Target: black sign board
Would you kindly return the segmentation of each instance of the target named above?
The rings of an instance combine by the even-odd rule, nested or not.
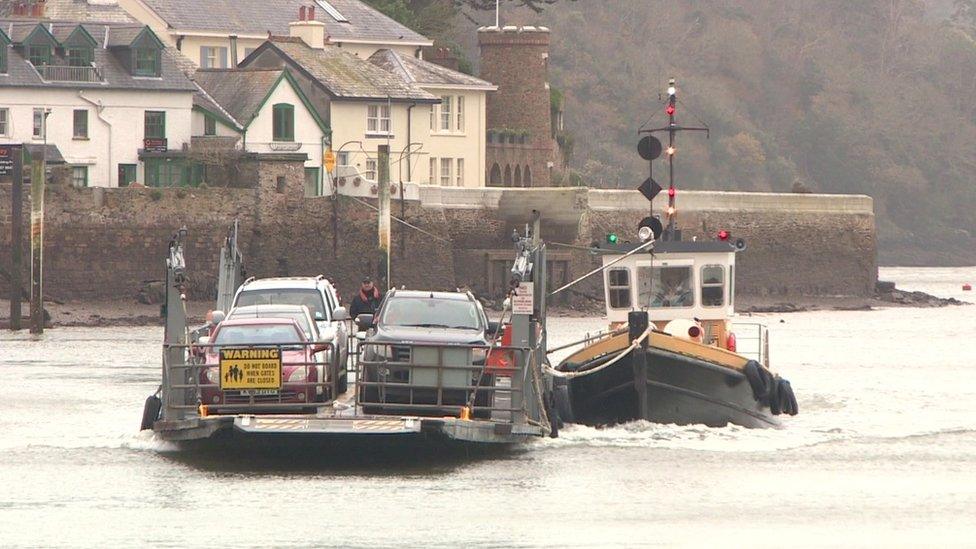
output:
[[[0,145],[0,177],[5,177],[13,174],[17,155],[20,154],[20,147],[15,145]]]
[[[649,201],[653,201],[655,196],[662,191],[662,187],[655,181],[649,177],[637,188]]]
[[[168,149],[168,143],[166,138],[144,138],[143,148],[145,152],[166,152]]]
[[[642,159],[650,161],[659,157],[662,151],[662,143],[655,137],[648,135],[640,140],[638,144],[638,152]]]

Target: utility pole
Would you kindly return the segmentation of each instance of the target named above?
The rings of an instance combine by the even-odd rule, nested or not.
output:
[[[378,145],[377,165],[378,207],[378,237],[379,251],[377,264],[378,268],[378,277],[380,281],[380,287],[385,291],[390,288],[390,257],[391,235],[391,207],[390,184],[390,150],[389,145]]]
[[[23,236],[22,232],[23,224],[22,190],[23,186],[23,148],[19,146],[10,146],[4,151],[12,164],[10,174],[12,178],[11,207],[11,255],[12,267],[10,275],[10,330],[22,330],[22,310],[23,282],[22,278],[23,266]]]
[[[30,311],[31,315],[30,334],[42,334],[44,329],[43,306],[42,273],[44,200],[45,180],[45,152],[42,148],[41,155],[31,155],[31,215],[30,219],[31,265],[31,292]]]

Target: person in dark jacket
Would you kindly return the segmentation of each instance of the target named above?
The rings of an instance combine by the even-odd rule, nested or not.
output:
[[[362,282],[360,290],[352,301],[350,309],[350,315],[354,320],[361,314],[375,314],[380,304],[382,296],[378,288],[376,288],[371,279],[367,277],[362,280]]]

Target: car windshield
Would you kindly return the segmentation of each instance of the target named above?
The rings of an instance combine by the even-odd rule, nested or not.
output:
[[[305,342],[305,338],[293,325],[283,324],[253,324],[249,325],[242,325],[220,326],[217,331],[214,342],[215,345],[275,345],[285,343]]]
[[[477,307],[473,302],[465,300],[430,298],[392,298],[383,309],[380,324],[390,326],[427,327],[478,330],[483,329]]]
[[[294,305],[303,305],[307,307],[315,320],[328,320],[329,318],[320,292],[315,289],[256,289],[241,292],[236,302],[235,307],[254,305],[273,305],[277,304]]]
[[[310,324],[309,319],[304,310],[299,309],[293,310],[267,310],[259,307],[257,310],[243,313],[236,309],[231,311],[231,314],[227,317],[228,319],[245,318],[278,318],[295,320],[299,325],[308,339],[313,339],[313,328]]]

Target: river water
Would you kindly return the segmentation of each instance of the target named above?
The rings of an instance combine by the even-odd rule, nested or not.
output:
[[[793,545],[973,545],[976,539],[976,305],[944,308],[755,315],[770,326],[773,367],[793,383],[801,411],[782,430],[682,427],[636,423],[608,429],[566,427],[559,438],[500,455],[440,459],[407,455],[379,460],[351,456],[344,465],[306,455],[256,461],[238,453],[201,456],[180,451],[137,430],[144,399],[158,384],[161,328],[50,329],[39,342],[24,334],[0,336],[0,546],[433,546],[498,546]],[[960,291],[963,281],[976,282],[976,269],[883,269],[882,276],[905,288],[976,301],[976,293]],[[554,344],[603,327],[601,319],[553,319],[549,327]]]

